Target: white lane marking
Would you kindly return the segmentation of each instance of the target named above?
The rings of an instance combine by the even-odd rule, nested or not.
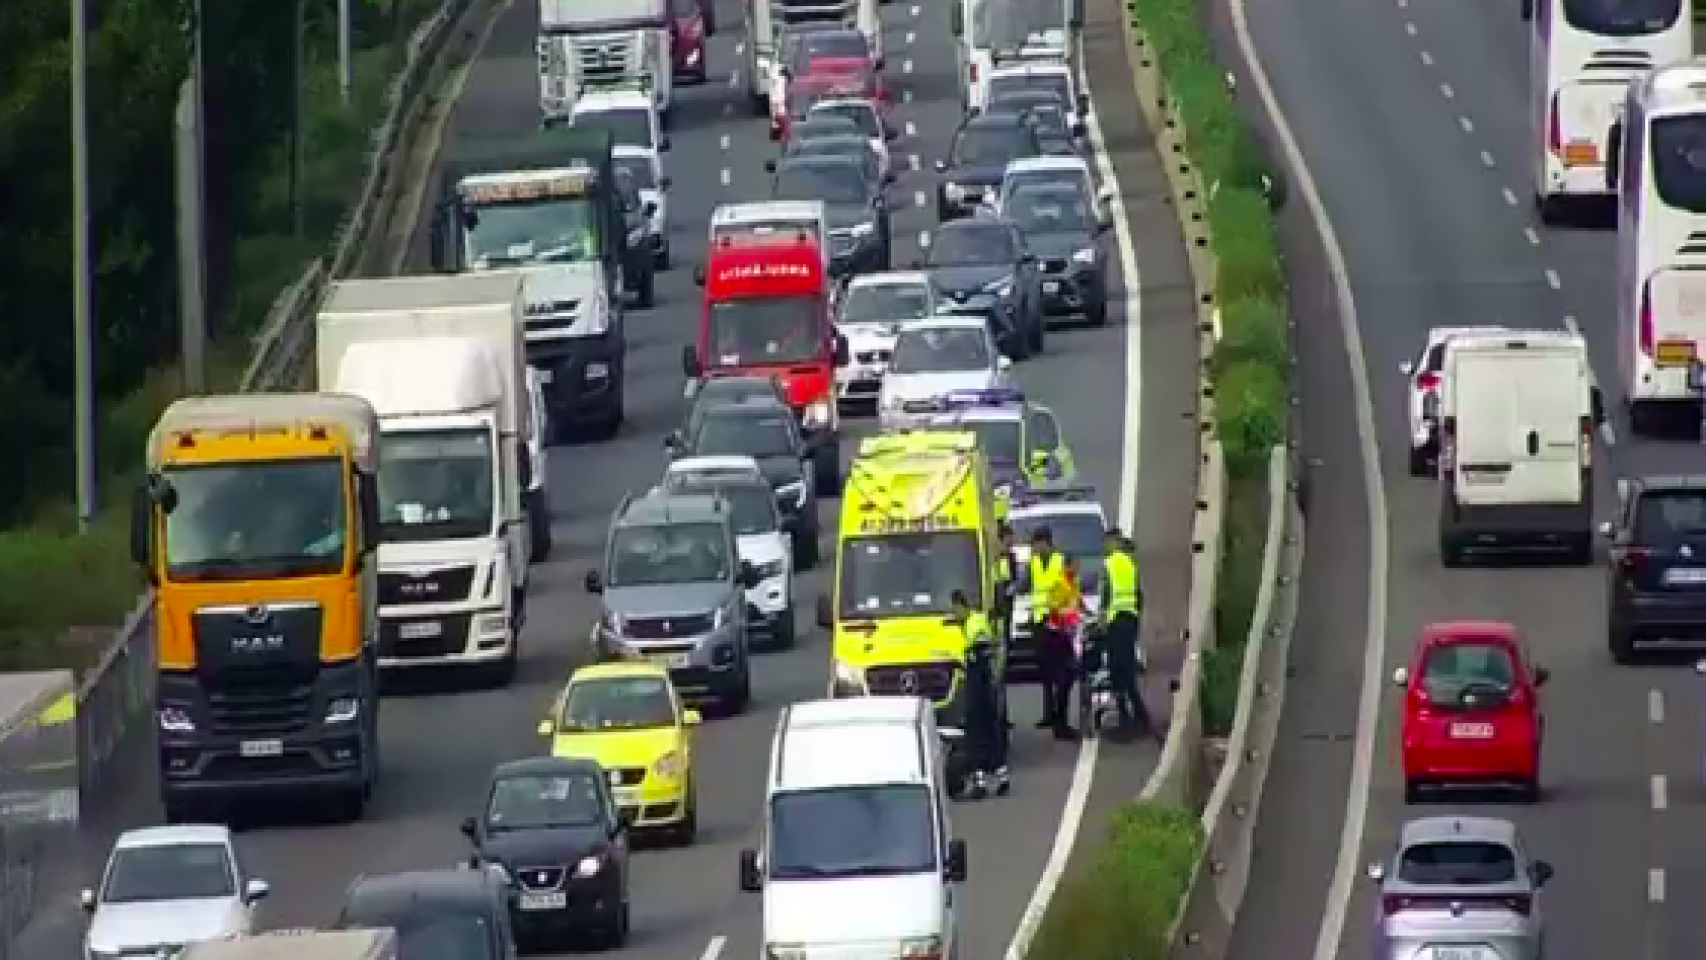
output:
[[[1461,128],[1467,133],[1472,133],[1474,130],[1474,123],[1466,116],[1459,116],[1458,121]]]
[[[921,160],[918,154],[908,154],[908,162],[909,168],[913,171],[917,171],[921,170]]]
[[[918,237],[918,245],[921,250],[928,250],[931,245],[932,237],[930,231],[920,231]]]
[[[909,119],[904,126],[904,135],[909,138],[914,138],[918,136],[916,124]]]
[[[1125,333],[1126,353],[1124,423],[1121,466],[1119,524],[1126,530],[1135,529],[1141,444],[1142,354],[1141,284],[1129,222],[1116,175],[1105,148],[1105,141],[1092,103],[1089,127],[1098,179],[1113,193],[1110,204],[1125,292]],[[1004,955],[1004,960],[1023,960],[1066,869],[1093,784],[1100,740],[1092,737],[1081,745],[1049,856]]]
[[[1537,231],[1532,227],[1525,227],[1524,230],[1525,237],[1532,246],[1539,246],[1541,243],[1541,238]]]
[[[1490,168],[1494,167],[1496,163],[1495,159],[1487,149],[1480,152],[1480,158],[1484,166]]]
[[[1348,359],[1367,513],[1361,523],[1369,538],[1368,605],[1364,634],[1364,654],[1351,770],[1334,869],[1313,954],[1314,960],[1335,960],[1345,924],[1349,900],[1360,875],[1359,861],[1371,792],[1378,723],[1385,692],[1385,629],[1389,565],[1388,514],[1380,465],[1367,363],[1344,253],[1315,182],[1253,42],[1245,0],[1230,0],[1229,5],[1238,54],[1244,61],[1263,109],[1272,121],[1277,140],[1321,241],[1328,264]]]
[[[912,74],[914,69],[914,62],[910,59],[905,59],[902,64],[902,73],[908,75]]]
[[[1668,780],[1665,774],[1653,774],[1650,779],[1650,803],[1652,810],[1659,812],[1665,811],[1668,807]]]
[[[905,34],[904,43],[908,45],[915,43],[916,39],[916,33],[910,31]]]
[[[1648,691],[1648,720],[1651,725],[1659,726],[1664,724],[1665,707],[1664,698],[1662,692],[1656,688]]]
[[[705,949],[700,956],[700,960],[717,960],[720,956],[727,942],[727,937],[720,935],[711,938]]]
[[[1556,270],[1548,268],[1545,272],[1546,281],[1551,289],[1556,290],[1561,289],[1561,279]]]
[[[737,57],[744,53],[744,41],[737,41],[734,47],[734,53]]]
[[[925,192],[917,190],[914,194],[914,205],[919,208],[923,208],[927,206],[927,197]]]
[[[901,96],[903,104],[910,104],[913,100],[913,90],[909,88],[901,90]]]
[[[740,77],[738,72],[732,72],[729,78],[729,87],[732,89],[738,88],[740,84]]]
[[[722,168],[719,173],[720,184],[724,187],[730,186],[732,181],[731,172],[728,168]]]
[[[1440,83],[1440,90],[1443,96],[1447,99],[1453,99],[1455,96],[1455,89],[1448,83]]]
[[[1502,189],[1502,195],[1508,206],[1518,206],[1518,199],[1514,191],[1509,186]]]
[[[1665,902],[1666,896],[1666,871],[1662,868],[1655,868],[1648,871],[1647,886],[1647,898],[1650,903],[1656,904]]]
[[[1405,22],[1405,31],[1408,35],[1413,37],[1417,35],[1418,31],[1416,25],[1412,22]]]
[[[1609,419],[1599,426],[1598,432],[1603,443],[1608,446],[1616,445],[1616,433]],[[1576,318],[1572,315],[1565,315],[1561,321],[1562,326],[1568,331],[1577,336],[1583,336],[1582,331]],[[1601,382],[1594,372],[1590,364],[1588,371],[1591,383],[1597,387]]]
[[[919,16],[921,11],[921,7],[917,5],[914,5],[909,8],[909,16],[915,18]]]
[[[719,143],[720,149],[726,151],[730,149],[731,145],[731,137],[727,134],[723,134],[720,138]]]
[[[1419,56],[1424,66],[1431,67],[1434,65],[1434,59],[1430,52],[1426,50],[1419,51]]]

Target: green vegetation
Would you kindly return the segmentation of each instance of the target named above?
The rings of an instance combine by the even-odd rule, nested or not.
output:
[[[7,211],[7,229],[0,237],[0,316],[12,320],[0,325],[0,449],[29,467],[0,477],[0,668],[86,663],[89,643],[61,644],[68,627],[116,625],[134,604],[140,583],[128,560],[125,503],[148,431],[162,407],[180,392],[173,360],[179,345],[172,113],[190,61],[189,0],[98,0],[90,3],[89,127],[101,490],[106,508],[91,535],[78,537],[68,494],[72,490],[71,209],[69,103],[69,5],[63,0],[10,0],[0,14],[0,44],[11,53],[0,62],[0,207]],[[336,78],[335,3],[305,3],[303,177],[293,186],[290,165],[295,112],[294,36],[298,5],[290,0],[204,0],[206,194],[211,387],[233,389],[253,336],[279,291],[324,251],[365,176],[367,152],[389,82],[405,59],[409,35],[443,0],[354,0],[354,66],[350,104],[343,105]]]
[[[1245,642],[1258,588],[1266,533],[1267,473],[1270,449],[1286,437],[1289,410],[1286,283],[1273,210],[1284,200],[1283,176],[1273,168],[1261,140],[1241,114],[1232,97],[1194,0],[1128,0],[1128,8],[1166,82],[1168,97],[1177,106],[1188,156],[1206,196],[1210,247],[1216,263],[1215,301],[1220,311],[1222,337],[1210,366],[1217,408],[1217,433],[1226,461],[1228,488],[1216,606],[1216,647],[1206,659],[1202,695],[1205,729],[1212,735],[1224,735],[1231,725]]]
[[[1080,863],[1056,892],[1027,954],[1028,960],[1164,960],[1170,950],[1169,936],[1176,909],[1189,887],[1204,842],[1198,816],[1176,808],[1139,800],[1129,802],[1117,813],[1102,843],[1087,848],[1087,862]]]

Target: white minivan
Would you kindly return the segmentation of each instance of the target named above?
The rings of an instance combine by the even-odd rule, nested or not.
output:
[[[1592,450],[1597,427],[1604,420],[1603,403],[1591,375],[1587,345],[1581,335],[1559,331],[1514,330],[1480,335],[1456,336],[1447,341],[1440,377],[1439,475],[1442,494],[1438,533],[1442,562],[1449,567],[1462,566],[1471,552],[1560,552],[1573,562],[1591,563],[1593,520]]]
[[[741,888],[762,894],[763,957],[957,957],[957,884],[967,879],[966,842],[951,838],[941,742],[930,703],[920,698],[875,696],[798,703],[782,709],[772,743],[760,848],[741,851]]]

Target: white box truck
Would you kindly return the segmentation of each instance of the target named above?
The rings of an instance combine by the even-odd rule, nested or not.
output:
[[[537,51],[541,111],[545,120],[568,119],[581,92],[599,88],[639,88],[648,92],[660,118],[667,119],[672,103],[673,72],[669,0],[540,0]]]
[[[398,960],[399,956],[396,934],[390,930],[284,930],[226,940],[195,943],[172,955],[173,960]]]
[[[1592,561],[1593,527],[1593,446],[1598,425],[1604,420],[1603,401],[1592,379],[1587,344],[1581,336],[1564,332],[1515,330],[1455,337],[1447,343],[1440,384],[1440,511],[1438,535],[1442,563],[1460,567],[1470,554],[1488,552],[1556,552],[1579,564]]]
[[[517,271],[351,280],[334,283],[317,318],[317,374],[323,389],[362,397],[372,404],[381,421],[379,491],[382,538],[379,553],[380,666],[387,669],[429,666],[465,666],[492,670],[500,681],[514,675],[534,529],[545,505],[529,503],[534,408],[528,397],[523,341],[524,280]]]

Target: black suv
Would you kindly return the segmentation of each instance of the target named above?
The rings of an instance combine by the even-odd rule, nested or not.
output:
[[[1608,640],[1614,660],[1623,665],[1635,660],[1638,644],[1706,645],[1706,475],[1649,477],[1625,482],[1617,522],[1603,524],[1600,531],[1610,539],[1610,590]]]
[[[798,569],[812,569],[819,560],[818,484],[815,452],[807,445],[791,410],[758,394],[734,403],[705,403],[697,405],[685,431],[670,434],[665,442],[672,459],[709,456],[752,456],[770,484],[793,540]]]
[[[1027,115],[972,115],[955,132],[948,157],[937,162],[936,169],[941,176],[936,199],[938,218],[942,223],[974,212],[998,191],[1008,163],[1014,160],[1045,155],[1044,146],[1032,121]]]

